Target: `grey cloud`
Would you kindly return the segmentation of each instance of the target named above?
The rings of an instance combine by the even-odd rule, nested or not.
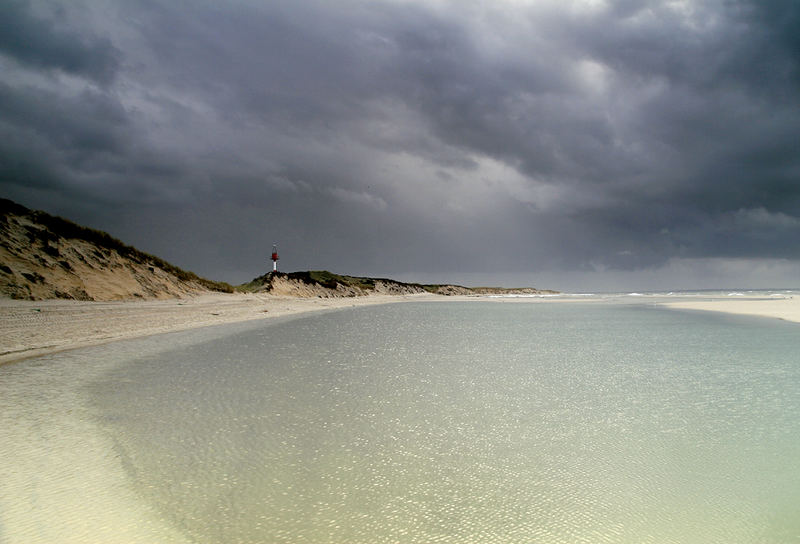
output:
[[[568,9],[558,2],[513,3],[453,2],[431,6],[421,2],[195,2],[190,5],[154,0],[106,3],[83,18],[73,9],[67,25],[18,1],[3,5],[0,21],[39,32],[30,44],[8,36],[0,39],[0,51],[20,64],[0,86],[0,182],[7,194],[33,199],[22,203],[47,208],[48,202],[81,201],[76,217],[206,274],[240,282],[262,271],[261,245],[282,242],[286,266],[335,268],[352,273],[526,272],[549,269],[580,271],[617,270],[646,272],[681,259],[796,259],[800,194],[798,71],[797,7],[791,2],[609,2],[606,7]],[[60,78],[59,74],[79,76],[85,85]],[[50,13],[67,8],[53,1]]]
[[[755,16],[754,24],[759,28],[760,39],[757,51],[762,61],[769,58],[770,75],[774,78],[796,84],[800,75],[800,37],[796,31],[800,23],[800,7],[796,3],[777,0],[743,0],[740,2],[743,20]],[[790,101],[798,99],[796,95],[792,93],[781,94]]]
[[[14,88],[0,83],[0,112],[7,123],[22,127],[63,151],[121,152],[123,144],[124,135],[123,131],[127,124],[127,117],[121,105],[107,95],[88,90],[75,97],[65,97],[55,92],[45,91],[30,87]]]
[[[119,67],[119,51],[113,46],[108,38],[88,34],[83,30],[68,28],[59,19],[61,10],[56,8],[50,17],[38,16],[34,13],[33,3],[21,0],[4,0],[0,5],[0,51],[20,62],[35,67],[51,70],[58,70],[87,78],[104,85],[111,82]]]

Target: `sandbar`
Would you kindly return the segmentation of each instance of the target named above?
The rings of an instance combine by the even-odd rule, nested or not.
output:
[[[732,314],[781,319],[786,321],[800,323],[800,298],[795,298],[791,296],[787,296],[780,298],[770,298],[741,296],[733,298],[720,299],[692,300],[688,299],[663,303],[667,307],[676,309],[721,312]]]

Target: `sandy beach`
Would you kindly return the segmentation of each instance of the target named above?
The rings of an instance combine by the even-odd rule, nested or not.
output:
[[[800,323],[800,298],[787,297],[766,299],[762,297],[737,297],[724,299],[688,300],[662,303],[666,307],[676,309],[721,312],[732,314],[754,316],[779,319],[787,321]]]
[[[308,298],[250,294],[211,294],[185,299],[144,301],[86,302],[56,300],[38,301],[21,301],[0,298],[0,364],[49,353],[119,340],[193,328],[348,307],[411,301],[490,300],[500,302],[578,301],[570,298],[504,298],[424,295],[378,295],[363,297],[325,298]],[[800,323],[800,298],[785,297],[769,299],[754,297],[682,299],[674,301],[655,296],[638,298],[637,302],[656,303],[673,309],[707,311],[774,318]]]
[[[225,294],[219,293],[183,299],[142,301],[88,302],[58,300],[30,301],[0,299],[0,364],[59,351],[149,335],[201,327],[347,307],[441,298],[427,295],[379,295],[364,297],[322,298],[307,298],[249,294]]]

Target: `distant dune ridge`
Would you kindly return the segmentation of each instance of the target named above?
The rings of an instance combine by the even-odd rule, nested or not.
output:
[[[270,272],[238,288],[244,291],[255,292],[267,292],[272,294],[299,297],[319,297],[323,298],[364,296],[374,294],[385,295],[435,294],[448,296],[455,295],[518,294],[537,294],[554,293],[554,291],[544,291],[532,288],[521,288],[513,289],[494,287],[477,287],[473,288],[447,284],[427,284],[407,283],[385,278],[374,278],[339,275],[326,271],[306,271],[288,273]]]
[[[321,271],[268,273],[236,288],[226,283],[209,280],[183,270],[157,257],[147,254],[127,245],[104,232],[84,227],[41,211],[34,211],[7,199],[0,199],[0,295],[22,300],[66,299],[97,301],[179,298],[215,292],[231,292],[236,291],[305,298],[332,298],[383,295],[432,294],[447,295],[504,294],[537,294],[554,292],[534,289],[471,288],[454,285],[425,285],[400,282],[390,279],[347,276]]]

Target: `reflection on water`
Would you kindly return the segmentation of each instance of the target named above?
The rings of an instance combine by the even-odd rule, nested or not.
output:
[[[434,303],[372,307],[218,332],[205,342],[197,332],[174,349],[166,349],[174,335],[149,340],[153,346],[93,377],[88,391],[89,411],[80,418],[100,427],[92,432],[105,440],[142,510],[150,508],[163,527],[198,542],[377,543],[608,542],[796,542],[800,537],[800,451],[800,335],[796,326],[783,323],[671,312],[640,306],[549,304]]]

